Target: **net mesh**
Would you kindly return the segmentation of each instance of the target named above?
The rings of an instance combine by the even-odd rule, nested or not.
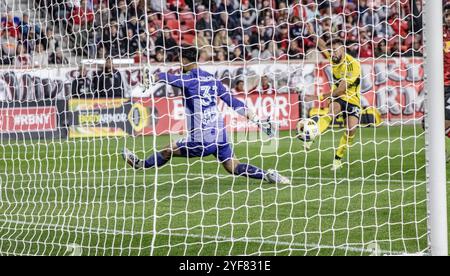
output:
[[[428,253],[424,133],[420,124],[423,117],[422,1],[396,0],[298,1],[240,0],[156,0],[0,1],[1,14],[0,103],[0,255],[354,255]],[[163,83],[157,83],[143,93],[141,81],[144,66],[153,72],[180,73],[180,45],[192,45],[199,49],[198,64],[202,69],[212,74],[261,118],[271,118],[279,128],[278,137],[270,139],[256,132],[257,127],[219,101],[219,109],[225,118],[234,154],[243,162],[277,170],[291,180],[292,185],[277,185],[228,174],[214,157],[194,158],[172,158],[164,167],[146,170],[132,170],[120,156],[124,145],[144,159],[184,136],[186,128],[183,90]],[[327,40],[339,38],[345,41],[345,52],[360,62],[361,122],[353,143],[342,157],[343,167],[334,173],[330,169],[346,125],[343,116],[337,117],[308,151],[297,137],[295,124],[303,118],[318,118],[327,114],[328,102],[336,78],[328,60],[318,49],[317,37]],[[307,24],[313,24],[315,34],[308,33]]]

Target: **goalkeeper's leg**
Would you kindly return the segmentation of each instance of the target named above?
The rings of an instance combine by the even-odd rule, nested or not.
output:
[[[232,152],[231,147],[228,143],[224,144],[218,145],[217,149],[217,153],[214,154],[223,165],[226,170],[231,174],[259,180],[264,180],[270,183],[279,184],[290,184],[290,180],[287,178],[279,174],[277,171],[270,169],[266,171],[260,168],[250,164],[242,163],[236,158]]]
[[[222,163],[225,169],[230,173],[236,175],[254,179],[264,180],[270,183],[279,184],[284,184],[289,185],[291,180],[281,175],[276,171],[272,169],[265,171],[262,169],[253,165],[245,163],[241,163],[240,161],[235,158],[226,161]]]
[[[183,156],[179,148],[178,147],[177,143],[174,143],[166,146],[164,150],[158,152],[154,152],[150,157],[145,160],[141,160],[132,152],[126,148],[124,148],[122,155],[128,164],[136,169],[146,168],[160,167],[164,166],[172,157],[179,157]]]
[[[346,117],[346,122],[347,128],[343,135],[341,136],[338,148],[337,147],[335,158],[333,163],[332,170],[336,170],[342,167],[342,161],[341,161],[347,151],[348,147],[352,144],[356,134],[357,129],[359,122],[359,118],[355,116],[350,115]]]

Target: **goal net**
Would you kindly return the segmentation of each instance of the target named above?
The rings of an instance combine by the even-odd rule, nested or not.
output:
[[[428,254],[427,182],[425,164],[425,133],[422,127],[424,95],[422,0],[349,0],[343,1],[309,0],[85,0],[73,1],[57,0],[13,1],[1,0],[0,115],[0,255],[329,255]],[[121,158],[124,146],[144,160],[186,136],[185,90],[159,81],[146,90],[142,89],[142,69],[180,74],[180,45],[192,45],[199,50],[197,65],[221,81],[234,97],[244,102],[261,120],[270,119],[278,129],[276,137],[270,138],[259,131],[257,125],[236,113],[221,100],[217,100],[219,114],[224,118],[229,142],[237,159],[266,170],[274,169],[291,181],[291,185],[271,184],[266,181],[229,174],[214,155],[197,158],[172,157],[163,167],[134,170]],[[348,82],[342,93],[356,93],[358,104],[348,99],[338,105],[341,109],[309,148],[298,137],[297,122],[309,118],[317,122],[317,131],[324,125],[320,118],[332,112],[329,105],[342,95],[333,94],[341,80]],[[330,65],[326,52],[335,54],[344,51],[343,60],[336,62],[335,67],[345,64],[341,71]],[[359,116],[354,134],[346,134],[348,123]],[[331,42],[325,52],[319,50],[320,39]],[[337,154],[341,167],[332,172]]]

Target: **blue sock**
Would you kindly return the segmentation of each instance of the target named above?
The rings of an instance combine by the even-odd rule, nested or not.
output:
[[[235,168],[235,175],[244,176],[255,179],[264,179],[265,177],[266,172],[263,170],[259,168],[249,164],[242,164],[244,163],[237,165]]]
[[[156,153],[156,161],[155,158],[155,154],[152,154],[144,163],[144,168],[152,168],[156,166],[156,167],[160,167],[167,163],[170,160],[168,159],[166,160],[161,154],[160,152]]]

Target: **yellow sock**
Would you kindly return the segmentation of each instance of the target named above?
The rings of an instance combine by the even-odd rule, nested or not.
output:
[[[329,115],[325,116],[321,116],[318,121],[317,124],[319,128],[319,132],[322,134],[328,127],[330,124],[332,120],[331,116],[327,116]]]
[[[347,150],[347,149],[352,143],[355,137],[355,135],[351,136],[348,136],[347,132],[340,138],[340,142],[338,148],[336,152],[336,157],[340,159],[342,159]]]

